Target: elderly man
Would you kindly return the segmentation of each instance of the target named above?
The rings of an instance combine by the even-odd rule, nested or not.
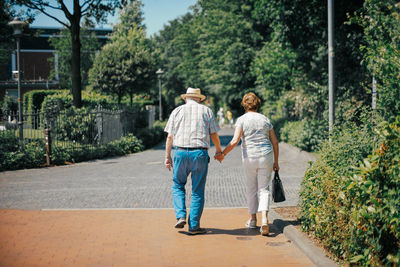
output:
[[[189,225],[189,234],[201,234],[207,231],[200,227],[200,220],[204,205],[204,194],[209,160],[208,149],[210,146],[210,136],[216,148],[215,158],[221,161],[223,158],[218,134],[219,128],[211,109],[199,103],[207,97],[202,95],[200,89],[188,88],[186,93],[180,96],[185,100],[185,104],[178,107],[173,110],[166,125],[165,130],[168,134],[166,142],[165,167],[169,170],[173,169],[173,185],[172,190],[175,213],[177,221],[174,228],[183,228],[186,223],[185,188],[188,176],[191,172],[192,186],[192,197],[188,221]],[[171,157],[171,151],[174,147],[173,161]]]

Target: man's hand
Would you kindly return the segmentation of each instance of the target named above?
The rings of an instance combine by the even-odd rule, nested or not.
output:
[[[214,155],[214,159],[218,160],[220,163],[222,162],[224,158],[224,154],[222,152],[218,152]]]
[[[170,171],[172,170],[170,169],[174,166],[173,165],[172,161],[171,156],[168,156],[165,160],[165,167]]]

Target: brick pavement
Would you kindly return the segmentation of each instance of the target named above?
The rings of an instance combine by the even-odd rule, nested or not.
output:
[[[54,209],[77,208],[172,208],[172,199],[171,188],[172,184],[171,173],[163,167],[164,152],[162,145],[154,149],[126,156],[92,161],[70,165],[35,169],[0,172],[0,208],[13,209]],[[226,157],[222,164],[211,159],[206,186],[206,207],[246,207],[245,186],[239,146]],[[297,205],[300,185],[308,161],[313,160],[313,156],[286,144],[280,144],[280,155],[281,175],[287,195],[287,200],[278,206],[290,206]],[[225,144],[231,140],[233,129],[225,128],[220,132],[222,144]],[[210,151],[211,158],[215,152],[214,147]],[[189,181],[187,188],[191,186]]]
[[[270,236],[264,237],[259,235],[259,231],[245,228],[243,224],[247,216],[247,210],[243,209],[205,209],[202,220],[202,227],[209,229],[206,235],[189,236],[173,227],[174,221],[173,210],[167,209],[157,210],[153,209],[117,210],[66,211],[0,210],[0,266],[14,267],[35,266],[313,266],[312,262],[291,242],[271,224]]]
[[[239,147],[232,151],[222,164],[212,160],[210,165],[206,191],[206,207],[202,220],[202,226],[209,229],[208,235],[191,237],[180,233],[173,228],[174,216],[172,208],[171,175],[163,166],[163,145],[154,149],[131,155],[64,166],[36,169],[0,172],[0,257],[0,266],[312,266],[311,262],[270,223],[272,235],[268,237],[261,237],[257,230],[246,230],[243,225],[247,217],[247,209],[234,207],[246,207],[245,190]],[[288,200],[280,205],[297,205],[299,186],[308,161],[313,159],[312,155],[305,153],[285,144],[281,144],[281,174]],[[226,128],[221,131],[222,144],[230,140],[233,130]],[[214,149],[210,149],[210,155],[214,155]]]

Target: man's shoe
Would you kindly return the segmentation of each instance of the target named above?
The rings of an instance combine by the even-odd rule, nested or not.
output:
[[[205,234],[207,231],[207,230],[203,228],[199,228],[194,230],[190,230],[187,232],[191,235]]]
[[[175,228],[183,228],[186,223],[186,219],[184,218],[179,218],[176,223],[175,226]]]
[[[254,220],[249,219],[246,223],[245,225],[247,228],[251,228],[252,229],[257,228],[256,224],[257,222],[258,221]]]

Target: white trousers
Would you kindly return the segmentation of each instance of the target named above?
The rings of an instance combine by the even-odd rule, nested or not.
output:
[[[243,163],[246,180],[247,194],[248,206],[248,210],[249,214],[255,214],[259,211],[268,211],[270,203],[270,196],[269,183],[271,179],[271,173],[273,169],[273,151],[264,157],[254,158],[244,158]]]

